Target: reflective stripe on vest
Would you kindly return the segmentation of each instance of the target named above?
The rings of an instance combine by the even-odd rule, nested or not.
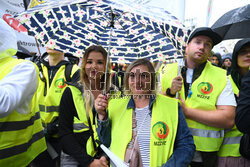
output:
[[[40,114],[39,112],[35,112],[37,113],[29,119],[31,120],[24,121],[20,121],[6,122],[0,122],[0,132],[7,131],[13,131],[25,129],[29,126],[33,125],[35,120],[41,119],[40,118]]]
[[[89,127],[83,123],[74,123],[73,128],[73,129],[78,131],[83,129],[87,129],[88,131]]]
[[[235,126],[231,129],[229,129],[225,130],[225,136],[222,144],[218,153],[217,153],[219,157],[240,157],[241,155],[239,151],[240,145],[240,141],[243,135],[243,133],[239,132],[236,126]]]
[[[37,92],[35,92],[29,105],[30,106],[28,114],[21,114],[15,111],[13,111],[8,115],[4,117],[0,118],[0,167],[8,166],[15,167],[28,166],[30,162],[42,152],[46,150],[46,144],[43,132],[38,106],[36,102],[37,100]],[[13,68],[20,63],[25,62],[24,60],[15,59],[11,57],[7,57],[0,60],[0,80],[1,80],[12,71]],[[38,68],[37,71],[37,80],[38,78]]]
[[[45,111],[45,106],[43,105],[39,105],[39,110],[42,112],[58,112],[59,106],[47,106]]]
[[[239,132],[236,126],[234,125],[235,126],[231,129],[226,129],[225,132],[225,136],[222,145],[219,150],[218,155],[220,157],[229,157],[227,156],[236,157],[240,157],[241,155],[239,151],[240,146],[240,142],[241,138],[243,135],[243,133]],[[239,89],[238,88],[234,82],[231,76],[232,75],[229,75],[229,79],[230,79],[234,94],[238,95],[237,94],[239,93]]]
[[[95,141],[98,140],[98,136],[96,130],[93,120],[95,118],[93,115],[92,111],[91,109],[88,113],[88,115],[90,119],[90,124],[92,125],[89,125],[87,114],[85,109],[84,100],[82,94],[82,92],[77,88],[73,86],[69,85],[69,87],[71,90],[72,95],[74,104],[76,109],[77,115],[79,117],[74,117],[73,122],[74,120],[73,128],[73,132],[75,133],[79,133],[90,130],[91,129],[86,125],[92,126],[92,132],[90,131],[90,133],[92,133],[94,137],[94,141],[92,141],[92,137],[91,134],[86,144],[86,150],[87,154],[93,157],[96,153],[96,151],[93,143],[95,142],[95,144],[98,148],[98,143],[96,142]]]
[[[3,149],[0,150],[0,159],[8,158],[9,157],[14,156],[21,153],[26,152],[29,147],[34,143],[40,139],[42,139],[44,136],[43,131],[41,131],[35,134],[33,134],[32,138],[26,143],[19,145],[14,146],[9,148]]]
[[[192,84],[191,89],[192,93],[191,97],[185,99],[184,84],[182,86],[180,93],[181,98],[185,100],[186,107],[197,109],[211,111],[216,110],[216,105],[217,99],[220,94],[226,86],[227,80],[226,71],[220,68],[213,66],[208,60],[201,74]],[[208,152],[213,151],[218,151],[223,141],[224,133],[222,128],[211,127],[193,120],[186,118],[187,123],[194,137],[194,141],[196,146],[196,150]],[[173,78],[177,76],[178,66],[177,62],[174,64],[167,64],[164,69],[162,78],[161,83],[162,91],[164,92],[171,87],[172,82]],[[197,130],[200,129],[201,131]]]
[[[239,144],[242,137],[243,136],[239,136],[235,137],[230,137],[226,138],[226,136],[223,141],[222,145],[231,144]]]
[[[45,95],[44,96],[45,82],[39,80],[39,86],[37,91],[38,93],[38,100],[39,108],[41,112],[41,117],[43,125],[45,126],[50,123],[57,119],[59,114],[58,111],[60,103],[61,98],[64,91],[67,86],[65,76],[65,65],[60,66],[60,67],[56,73],[51,83],[49,83],[48,68],[44,65],[42,63],[41,67],[42,65],[43,74],[46,80],[47,94]],[[77,65],[74,65],[70,76],[72,77],[73,75],[79,68]]]
[[[224,137],[224,130],[216,131],[211,130],[197,129],[193,128],[189,128],[193,136],[205,137],[214,138],[220,138]]]

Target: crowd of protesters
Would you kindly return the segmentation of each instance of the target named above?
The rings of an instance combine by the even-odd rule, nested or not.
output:
[[[160,166],[169,167],[245,167],[250,166],[250,154],[246,148],[250,148],[249,144],[250,124],[250,96],[250,77],[250,38],[237,41],[232,54],[221,55],[212,51],[213,47],[223,39],[209,27],[196,28],[189,36],[185,50],[185,61],[184,66],[179,66],[178,63],[167,64],[157,71],[151,62],[145,58],[136,60],[128,65],[111,64],[107,59],[109,53],[101,46],[93,45],[83,51],[82,62],[66,53],[49,48],[43,56],[47,56],[47,60],[38,57],[35,64],[29,61],[11,58],[16,54],[17,47],[10,39],[13,33],[4,21],[0,20],[0,34],[1,38],[0,49],[0,166],[19,167],[60,167],[76,167],[80,166],[99,167],[106,167],[113,163],[113,157],[108,155],[100,148],[102,144],[109,148],[124,163],[132,167]]]

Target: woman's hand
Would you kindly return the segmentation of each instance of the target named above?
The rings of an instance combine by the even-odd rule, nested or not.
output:
[[[94,159],[94,161],[88,166],[91,167],[108,167],[108,162],[105,157],[106,156],[103,156],[99,159]]]
[[[107,113],[106,114],[106,110],[108,107],[108,102],[109,94],[106,95],[108,96],[102,95],[104,94],[99,94],[95,101],[95,108],[98,114],[98,118],[101,120],[103,120],[105,117]]]

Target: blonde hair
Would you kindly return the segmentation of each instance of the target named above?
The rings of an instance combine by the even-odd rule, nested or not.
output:
[[[125,73],[124,78],[124,93],[126,94],[130,94],[131,92],[130,88],[129,87],[129,75],[131,70],[135,67],[141,65],[143,65],[147,67],[150,73],[151,77],[151,89],[150,93],[156,95],[157,89],[158,89],[156,73],[154,68],[152,64],[148,59],[144,58],[142,59],[138,59],[131,63],[128,67]]]
[[[106,51],[102,46],[96,45],[92,45],[85,50],[85,52],[83,56],[81,67],[80,82],[83,86],[83,95],[82,95],[84,99],[87,113],[88,113],[88,111],[92,109],[94,105],[94,96],[91,91],[90,83],[88,77],[86,73],[85,68],[89,54],[94,51],[95,52],[101,52],[104,58],[104,66],[106,67],[107,60],[107,56],[108,56]],[[111,68],[111,64],[109,60],[107,74],[104,74],[101,79],[101,82],[104,82],[105,75],[107,75],[106,82],[107,82],[106,87],[106,89],[107,91],[111,84],[111,78],[109,73]]]

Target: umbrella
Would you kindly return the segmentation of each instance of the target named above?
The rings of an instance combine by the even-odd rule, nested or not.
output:
[[[18,18],[28,30],[30,34],[35,36],[42,45],[50,47],[60,51],[70,53],[76,56],[80,57],[86,48],[93,44],[102,45],[105,49],[109,50],[109,56],[112,62],[125,63],[129,63],[139,58],[147,58],[153,61],[183,57],[182,54],[188,36],[188,32],[182,24],[173,16],[168,12],[163,9],[129,4],[129,1],[123,2],[104,0],[66,0],[62,1],[58,0],[52,0],[36,6],[19,15]]]
[[[249,28],[250,26],[250,4],[248,4],[248,5],[238,8],[232,10],[226,13],[221,17],[212,25],[212,29],[216,32],[223,37],[224,40],[229,39],[248,38],[250,37],[250,32]]]

